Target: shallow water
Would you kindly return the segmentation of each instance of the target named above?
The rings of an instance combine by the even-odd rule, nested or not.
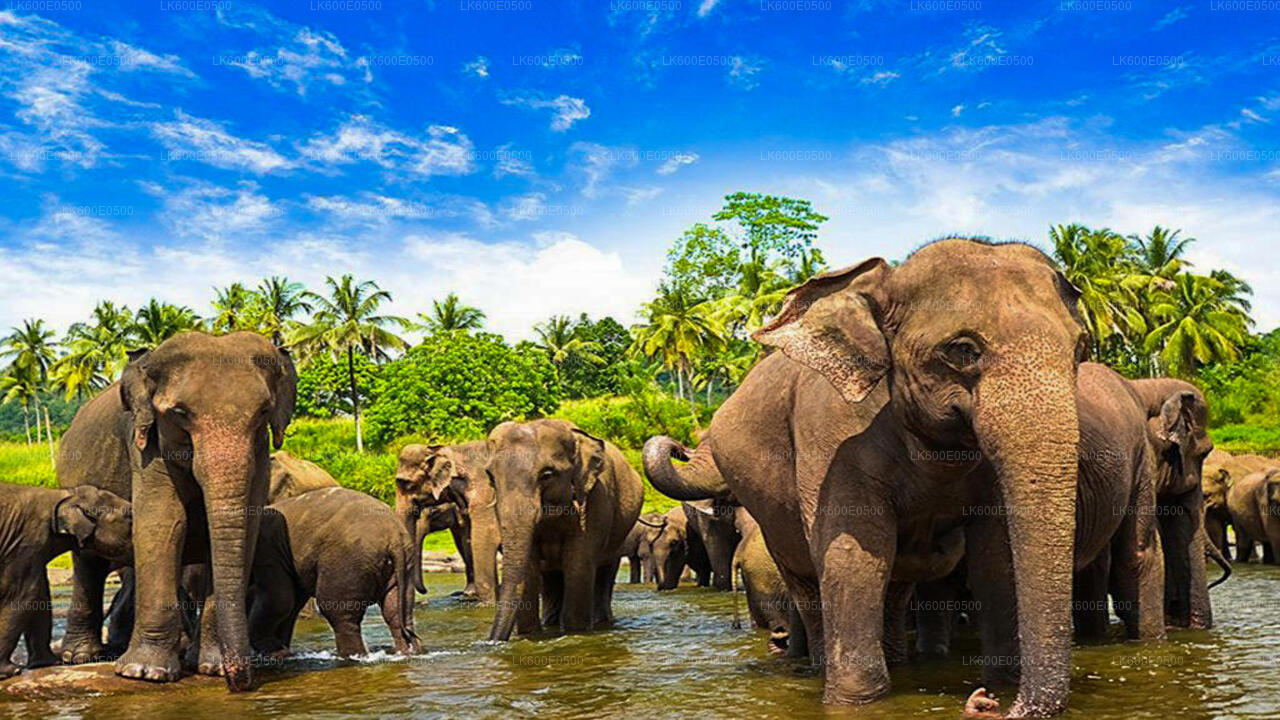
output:
[[[305,715],[323,718],[364,716],[597,718],[601,717],[848,718],[882,720],[916,717],[959,718],[966,695],[977,686],[981,668],[972,662],[978,648],[972,636],[958,639],[951,658],[894,670],[892,695],[882,702],[856,709],[822,709],[819,677],[809,668],[767,654],[765,632],[732,629],[733,605],[729,594],[686,586],[661,596],[646,586],[619,584],[615,597],[616,627],[604,632],[492,644],[484,641],[493,611],[447,597],[463,585],[462,575],[428,575],[430,594],[415,616],[425,653],[407,660],[386,652],[391,642],[374,608],[364,623],[365,638],[373,652],[361,662],[334,659],[330,631],[322,619],[301,620],[294,640],[295,657],[261,674],[262,684],[256,692],[232,696],[219,687],[178,689],[172,692],[27,702],[0,699],[0,714],[18,717],[180,717],[189,720]],[[1078,648],[1074,655],[1073,692],[1067,718],[1274,718],[1280,715],[1280,567],[1245,566],[1213,593],[1218,624],[1212,631],[1175,633],[1169,643],[1121,644]],[[65,604],[65,587],[56,594]]]

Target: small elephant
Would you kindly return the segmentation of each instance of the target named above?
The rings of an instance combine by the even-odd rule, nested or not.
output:
[[[1227,494],[1232,484],[1250,474],[1280,465],[1276,460],[1259,455],[1249,454],[1234,455],[1225,451],[1215,448],[1204,461],[1203,488],[1205,515],[1205,528],[1209,539],[1224,556],[1229,556],[1227,537],[1227,527],[1233,524],[1230,510],[1227,504]],[[1236,560],[1248,560],[1251,548],[1242,549],[1237,541]]]
[[[9,661],[21,636],[25,638],[29,668],[57,665],[58,660],[51,650],[52,608],[46,566],[54,557],[74,549],[113,562],[126,562],[131,554],[132,518],[131,504],[113,493],[86,486],[70,490],[0,484],[0,679],[19,673],[20,668]]]
[[[422,542],[427,533],[448,528],[465,563],[467,584],[461,596],[488,604],[495,602],[497,587],[497,556],[500,538],[494,504],[494,491],[484,471],[490,454],[484,440],[457,445],[407,445],[400,451],[396,476],[396,513],[415,542],[419,555],[414,581],[419,592],[426,593],[420,570]],[[419,522],[425,510],[427,514],[426,522]]]
[[[1227,504],[1237,536],[1237,560],[1251,560],[1255,540],[1263,544],[1263,561],[1274,565],[1280,557],[1277,553],[1280,549],[1280,467],[1272,467],[1266,470],[1252,473],[1233,483],[1227,493]]]
[[[653,581],[654,574],[648,553],[642,555],[642,547],[646,544],[645,539],[648,534],[656,530],[660,531],[665,523],[665,517],[656,513],[649,513],[638,518],[636,524],[627,536],[619,550],[618,557],[628,559],[629,579],[630,584],[636,584]]]
[[[686,516],[683,507],[676,507],[661,516],[661,528],[650,529],[643,539],[639,549],[642,560],[653,573],[653,580],[658,591],[672,590],[677,588],[687,565],[689,554],[689,542]]]
[[[488,435],[490,457],[486,470],[494,485],[502,538],[504,567],[495,617],[489,640],[507,641],[518,624],[522,633],[537,631],[539,624],[573,632],[612,623],[612,594],[619,563],[618,550],[639,516],[643,499],[643,482],[617,448],[563,420],[541,419],[526,423],[505,422]]]
[[[747,599],[749,613],[755,627],[770,630],[769,651],[779,654],[786,652],[790,631],[791,599],[784,581],[766,545],[758,525],[745,508],[738,507],[736,514],[736,523],[742,538],[735,551],[733,561],[734,579],[740,574]],[[737,603],[735,598],[735,625]]]
[[[264,510],[251,574],[248,609],[251,641],[255,652],[272,655],[287,654],[298,614],[311,596],[334,631],[338,654],[347,657],[366,653],[360,629],[367,606],[378,604],[398,653],[415,654],[420,648],[413,624],[412,564],[417,558],[410,537],[392,511],[380,501],[362,493],[340,487],[316,490],[273,504]]]

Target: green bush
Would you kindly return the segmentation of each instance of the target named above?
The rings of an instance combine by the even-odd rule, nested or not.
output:
[[[294,421],[288,429],[284,449],[298,457],[312,461],[330,473],[342,486],[369,494],[391,504],[394,500],[394,480],[397,448],[360,454],[355,451],[354,422],[348,418],[326,420],[301,418]]]
[[[666,394],[651,390],[636,395],[620,397],[603,397],[567,401],[560,406],[555,415],[573,422],[586,431],[624,448],[641,448],[647,439],[655,435],[668,435],[688,445],[696,445],[695,431],[700,427],[705,427],[710,419],[710,410],[699,406],[696,419],[686,402]]]
[[[543,416],[559,404],[559,391],[554,368],[544,352],[527,346],[511,347],[497,334],[455,331],[436,333],[381,370],[375,383],[374,400],[367,410],[368,436],[375,445],[384,445],[397,437],[414,434],[445,442],[459,442],[485,435],[491,428],[503,421]]]

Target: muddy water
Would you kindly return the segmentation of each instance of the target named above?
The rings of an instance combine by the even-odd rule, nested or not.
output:
[[[295,639],[296,657],[264,673],[261,689],[235,697],[218,688],[52,701],[0,701],[0,717],[179,717],[190,720],[306,715],[327,718],[363,716],[594,718],[602,717],[849,718],[884,720],[916,717],[959,718],[965,696],[975,687],[981,672],[972,659],[978,647],[972,637],[960,637],[951,659],[894,670],[892,696],[877,704],[859,709],[822,710],[819,679],[810,669],[766,654],[764,633],[732,629],[733,606],[729,595],[687,587],[660,595],[642,586],[619,585],[615,598],[616,628],[584,635],[523,640],[501,645],[484,642],[492,611],[448,598],[463,585],[460,575],[430,575],[428,600],[415,615],[425,654],[408,660],[386,654],[389,638],[374,611],[365,622],[365,637],[374,651],[364,663],[333,659],[330,631],[321,619],[301,621]],[[1070,718],[1280,718],[1280,568],[1245,566],[1213,595],[1220,625],[1212,631],[1177,633],[1169,643],[1096,646],[1076,649]]]

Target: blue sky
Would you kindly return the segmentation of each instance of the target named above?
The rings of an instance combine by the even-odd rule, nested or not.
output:
[[[313,286],[342,271],[374,279],[395,295],[394,310],[410,316],[451,290],[489,313],[490,326],[516,339],[552,313],[612,314],[627,323],[659,278],[666,248],[683,229],[710,216],[726,193],[746,189],[808,198],[828,216],[819,241],[835,266],[877,255],[895,258],[933,237],[961,232],[1043,242],[1050,223],[1076,221],[1132,233],[1164,223],[1199,239],[1190,256],[1201,268],[1226,267],[1254,283],[1260,330],[1280,323],[1280,4],[1217,0],[1159,5],[1118,0],[1076,2],[628,0],[553,3],[547,0],[301,1],[275,5],[226,0],[156,0],[121,4],[81,0],[9,0],[0,21],[0,328],[36,315],[63,329],[104,297],[136,307],[152,295],[207,313],[213,286],[280,273]]]

